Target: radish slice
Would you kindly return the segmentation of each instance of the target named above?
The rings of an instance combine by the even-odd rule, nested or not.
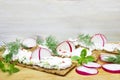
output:
[[[102,49],[106,43],[107,41],[106,37],[102,34],[96,34],[92,36],[91,40],[94,44],[97,49],[100,49],[98,48]]]
[[[120,64],[105,64],[101,67],[106,71],[112,73],[120,73]]]
[[[61,55],[64,56],[68,53],[70,53],[74,51],[75,49],[75,44],[74,46],[73,42],[69,41],[65,41],[61,43],[57,46],[57,48],[56,49],[59,55],[63,54]]]
[[[108,54],[104,53],[106,54],[100,54],[100,60],[103,61],[108,62],[107,59],[111,57],[115,58],[117,57],[113,54]]]
[[[83,66],[90,68],[100,68],[102,66],[100,64],[93,62],[88,62],[87,64],[83,64]]]
[[[22,45],[28,48],[35,47],[37,44],[35,39],[31,38],[26,38],[28,39],[23,40]]]
[[[80,66],[76,68],[76,72],[79,74],[84,75],[93,75],[98,74],[98,70],[93,68],[89,68],[82,66]]]
[[[31,59],[35,59],[39,60],[45,57],[49,57],[52,56],[50,51],[49,50],[45,48],[40,47],[38,48],[32,53],[31,58]]]
[[[40,57],[41,59],[45,57],[51,57],[52,56],[50,50],[45,48],[40,48],[39,51]]]

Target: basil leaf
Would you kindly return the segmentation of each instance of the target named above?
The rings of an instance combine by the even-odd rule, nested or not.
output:
[[[5,65],[1,62],[3,61],[0,61],[0,68],[3,68],[4,66]]]
[[[92,56],[87,56],[85,59],[89,62],[90,62],[94,61],[94,57]]]
[[[9,66],[7,70],[8,71],[10,75],[19,71],[19,69],[14,66],[16,65],[12,64],[9,64]]]
[[[82,65],[83,61],[84,60],[80,59],[78,60],[78,64]]]
[[[72,60],[76,60],[76,61],[80,59],[80,57],[78,56],[72,56],[71,58]]]
[[[0,67],[1,71],[6,72],[4,64],[1,60],[0,62]]]
[[[85,58],[85,57],[87,54],[86,48],[85,50],[84,48],[81,52],[80,57]]]

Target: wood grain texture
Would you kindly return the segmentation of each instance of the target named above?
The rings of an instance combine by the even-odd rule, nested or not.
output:
[[[47,73],[42,71],[31,69],[32,68],[31,66],[29,67],[28,65],[27,68],[24,68],[26,67],[25,65],[22,65],[18,66],[17,66],[20,70],[21,71],[12,75],[7,74],[9,73],[4,73],[0,71],[0,80],[119,80],[120,78],[120,74],[114,74],[106,72],[101,68],[97,70],[99,70],[99,73],[97,75],[87,76],[80,75],[75,72],[75,68],[66,75],[64,76],[59,76],[52,74]],[[100,63],[102,62],[98,60],[98,63],[102,64],[101,65],[105,63]],[[21,66],[23,66],[25,66],[23,67]]]
[[[60,39],[68,39],[68,38],[73,36],[74,37],[78,35],[80,33],[87,33],[91,34],[98,33],[102,33],[106,35],[110,41],[120,41],[120,36],[119,38],[120,32],[120,0],[75,0],[0,0],[0,33],[4,33],[3,34],[7,33],[19,34],[17,35],[21,34],[22,36],[28,33],[36,34],[41,35],[49,35],[49,34],[57,36]],[[0,36],[1,39],[5,39],[3,38]]]
[[[4,73],[0,71],[0,80],[119,80],[120,78],[120,74],[113,74],[106,72],[101,69],[99,69],[99,73],[97,75],[87,76],[80,75],[75,72],[75,69],[74,69],[69,73],[65,76],[58,76],[51,74],[47,73],[34,70],[26,68],[20,67],[18,65],[18,67],[20,70],[21,71],[12,75],[11,76],[6,73]]]
[[[17,65],[23,67],[35,70],[49,73],[56,75],[63,76],[67,75],[76,65],[74,64],[72,64],[69,68],[61,70],[49,69],[42,68],[38,66],[25,65],[23,64],[17,63]]]

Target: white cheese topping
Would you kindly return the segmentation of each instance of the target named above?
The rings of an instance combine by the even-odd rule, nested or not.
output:
[[[72,53],[70,51],[66,50],[62,51],[59,51],[59,55],[63,57],[71,57]]]
[[[28,64],[30,63],[30,59],[32,52],[24,49],[23,50],[19,49],[18,53],[16,55],[14,54],[12,59],[13,61],[17,60],[21,63]]]
[[[107,45],[106,43],[103,49],[107,51],[112,51],[110,52],[115,51],[115,49],[119,48],[118,45],[118,44],[111,43],[107,43]]]
[[[44,68],[51,69],[65,69],[71,66],[72,64],[72,62],[70,58],[64,58],[53,56],[49,57],[45,57],[39,60],[34,58],[35,59],[31,59],[32,52],[24,49],[19,49],[19,50],[17,54],[13,54],[12,60],[14,60],[12,61],[18,60],[19,63],[28,64],[37,65]],[[7,53],[8,55],[8,50],[6,50],[3,55],[4,57]]]
[[[65,69],[71,66],[72,64],[71,59],[69,58],[67,58],[55,57],[51,56],[53,57],[47,57],[39,61],[41,62],[38,64],[37,65],[44,68],[53,69]]]
[[[78,48],[72,52],[72,56],[80,56],[81,52],[84,48],[78,47],[80,48]],[[92,55],[92,51],[87,49],[87,56]]]

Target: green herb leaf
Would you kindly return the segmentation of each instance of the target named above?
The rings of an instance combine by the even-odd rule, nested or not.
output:
[[[4,73],[5,71],[5,67],[2,61],[0,61],[0,68]]]
[[[0,67],[1,71],[6,72],[8,72],[10,74],[15,73],[19,71],[19,69],[15,67],[15,63],[13,63],[11,64],[13,54],[17,54],[20,47],[20,41],[18,40],[14,41],[16,42],[11,42],[6,44],[5,42],[6,49],[8,49],[9,53],[5,56],[3,61],[0,61]]]
[[[92,61],[94,61],[94,57],[92,56],[87,56],[86,59],[91,62]]]
[[[14,63],[12,64],[7,62],[1,61],[0,62],[0,67],[1,71],[5,72],[9,72],[7,73],[12,74],[18,72],[19,70],[20,69],[16,68]]]
[[[57,48],[58,42],[55,38],[55,37],[52,36],[48,36],[46,39],[46,44],[52,51],[54,55],[57,55],[56,46]]]
[[[94,58],[91,56],[87,56],[84,60],[83,62],[86,63],[94,61]]]
[[[1,62],[3,61],[0,61],[0,68],[3,68],[4,66],[5,65]]]
[[[72,60],[78,61],[78,64],[83,65],[81,64],[86,63],[94,61],[94,60],[93,56],[87,56],[87,51],[88,50],[84,49],[81,51],[80,58],[79,56],[75,56],[71,57],[71,61]]]
[[[43,45],[44,40],[39,36],[38,35],[36,40],[37,44]]]
[[[120,64],[120,54],[116,56],[116,59],[114,63],[116,63]]]
[[[10,62],[12,58],[13,54],[17,54],[20,47],[20,41],[18,40],[14,41],[16,42],[11,42],[6,44],[6,48],[10,51],[8,52],[10,53],[5,56],[5,60],[6,62]]]
[[[19,71],[19,69],[15,67],[15,65],[14,64],[10,64],[9,67],[9,71],[8,69],[9,74],[15,73]]]
[[[80,59],[80,57],[78,56],[72,56],[71,59],[76,61]]]
[[[118,49],[118,55],[117,53],[116,57],[110,57],[107,59],[106,60],[106,61],[118,64],[120,64],[120,51]]]
[[[85,58],[85,57],[87,54],[86,48],[85,50],[84,48],[81,52],[80,57]]]
[[[82,65],[83,61],[84,60],[80,58],[78,61],[78,64]]]
[[[78,36],[79,41],[83,43],[87,46],[93,45],[93,42],[91,42],[91,37],[92,36],[88,35],[81,34],[79,35]]]
[[[114,57],[110,57],[105,60],[108,62],[115,62],[116,58]]]

